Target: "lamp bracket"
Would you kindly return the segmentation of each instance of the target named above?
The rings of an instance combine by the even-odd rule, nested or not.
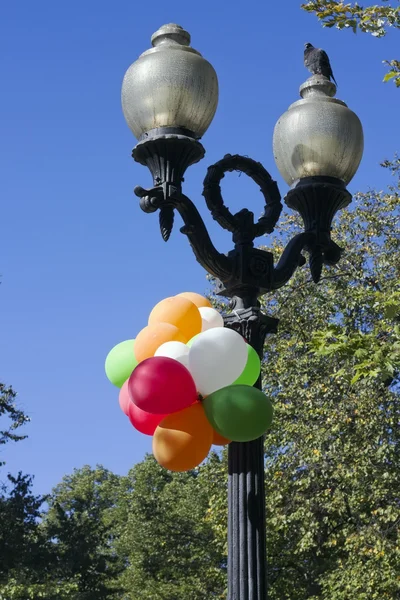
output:
[[[350,203],[351,196],[340,180],[324,177],[314,177],[302,179],[288,193],[285,199],[287,205],[299,212],[303,219],[305,231],[297,235],[289,242],[276,265],[272,253],[262,249],[254,248],[254,239],[268,233],[272,233],[282,210],[281,197],[276,183],[261,164],[248,157],[228,154],[221,160],[208,168],[204,182],[203,195],[212,216],[223,228],[231,232],[234,248],[226,255],[219,252],[213,245],[201,215],[191,200],[182,193],[183,175],[188,166],[200,160],[204,154],[204,148],[196,139],[180,134],[162,133],[140,142],[133,151],[133,156],[137,162],[148,166],[153,177],[154,187],[148,190],[141,187],[135,187],[135,193],[140,199],[140,206],[145,212],[152,213],[158,210],[161,233],[166,242],[169,238],[174,224],[174,210],[178,211],[184,223],[180,231],[186,235],[198,262],[217,280],[217,293],[226,297],[243,299],[243,307],[257,305],[259,297],[272,290],[281,287],[290,279],[297,268],[307,262],[302,251],[307,251],[310,256],[310,270],[314,282],[319,282],[323,265],[338,263],[342,251],[330,236],[332,221],[337,211]],[[246,174],[259,186],[265,202],[262,216],[254,223],[254,213],[245,208],[233,215],[224,202],[220,185],[225,172],[239,171]]]

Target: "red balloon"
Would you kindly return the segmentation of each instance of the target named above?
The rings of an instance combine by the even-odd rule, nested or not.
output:
[[[128,416],[129,410],[129,405],[133,403],[132,402],[129,394],[128,383],[128,379],[122,386],[119,393],[119,404],[121,409],[124,413],[124,414]]]
[[[128,416],[131,423],[135,429],[144,434],[152,436],[154,434],[155,430],[160,423],[167,415],[161,414],[154,414],[146,412],[137,407],[131,400],[129,404],[129,409]]]
[[[129,396],[136,406],[145,412],[157,414],[169,414],[184,409],[197,401],[197,393],[195,383],[188,369],[176,360],[161,356],[144,359],[133,371],[128,381]]]

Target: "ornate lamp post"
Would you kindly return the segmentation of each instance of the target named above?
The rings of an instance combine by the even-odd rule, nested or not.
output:
[[[260,311],[259,297],[284,285],[298,267],[307,263],[303,252],[308,254],[312,278],[317,284],[324,264],[333,265],[340,261],[341,250],[331,238],[331,225],[336,212],[350,203],[351,196],[346,187],[358,168],[363,153],[363,132],[359,119],[343,102],[334,98],[337,87],[322,75],[313,75],[300,88],[301,99],[292,104],[276,125],[273,138],[274,156],[278,169],[290,188],[285,198],[286,205],[301,214],[305,230],[290,241],[276,265],[272,253],[254,247],[254,239],[274,230],[282,209],[280,194],[276,183],[261,164],[247,157],[229,154],[208,169],[204,182],[203,196],[214,219],[232,234],[234,247],[226,256],[215,249],[197,208],[182,191],[183,176],[187,168],[203,158],[205,151],[199,140],[212,121],[218,103],[218,80],[213,67],[190,45],[190,34],[177,25],[169,24],[160,28],[152,37],[152,47],[130,66],[124,78],[122,89],[122,104],[125,117],[138,142],[132,153],[134,160],[148,167],[153,178],[152,189],[135,188],[142,210],[150,214],[158,210],[162,237],[167,242],[173,226],[175,209],[179,212],[184,224],[180,231],[187,236],[197,261],[217,280],[217,293],[231,299],[232,313],[226,317],[226,325],[240,332],[262,357],[266,333],[276,332],[278,322]],[[228,600],[263,600],[267,597],[265,531],[264,461],[263,438],[247,443],[232,442],[229,446],[228,535]],[[244,172],[259,185],[265,204],[262,216],[255,222],[253,212],[246,208],[233,215],[224,204],[219,183],[227,171]]]

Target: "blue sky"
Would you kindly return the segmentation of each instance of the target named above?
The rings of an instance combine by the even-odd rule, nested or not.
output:
[[[273,2],[160,1],[146,2],[91,0],[79,1],[22,0],[2,5],[0,29],[2,91],[0,98],[1,129],[0,150],[1,169],[0,306],[1,315],[0,380],[17,389],[19,405],[32,417],[25,431],[29,439],[6,447],[1,456],[9,470],[35,474],[35,491],[47,492],[75,467],[100,463],[118,473],[124,473],[151,449],[151,439],[134,432],[118,406],[118,391],[104,377],[104,358],[117,342],[131,338],[144,326],[152,306],[162,298],[184,291],[206,292],[208,281],[177,226],[167,246],[160,237],[156,215],[143,214],[133,193],[134,185],[150,185],[148,170],[134,163],[130,156],[135,141],[124,120],[120,105],[120,87],[125,70],[150,44],[150,35],[164,23],[177,22],[192,34],[192,44],[215,66],[220,82],[219,106],[212,125],[203,139],[207,157],[186,174],[185,192],[198,204],[216,245],[224,252],[230,248],[229,235],[220,231],[207,215],[200,189],[206,168],[229,152],[247,155],[262,162],[278,181],[283,195],[287,189],[276,169],[272,154],[272,133],[276,120],[298,96],[298,87],[308,76],[302,64],[303,44],[308,41],[327,50],[339,85],[339,96],[362,118],[365,134],[365,155],[357,176],[350,185],[351,191],[387,185],[387,176],[378,163],[398,150],[399,126],[396,122],[400,90],[380,82],[385,72],[381,60],[398,57],[398,32],[380,40],[361,34],[322,29],[316,18],[301,11],[299,1]],[[259,212],[263,201],[256,187],[233,173],[224,180],[225,201],[235,211],[245,206]]]

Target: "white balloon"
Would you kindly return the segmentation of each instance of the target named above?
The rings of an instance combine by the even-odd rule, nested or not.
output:
[[[199,393],[204,396],[208,395],[215,391],[231,384],[240,376],[244,369],[248,359],[247,344],[241,335],[228,328],[216,327],[199,334],[194,340],[189,352],[189,369],[194,379]]]
[[[222,315],[215,309],[210,307],[200,307],[199,310],[202,320],[202,332],[206,331],[212,328],[224,327],[224,323]]]
[[[188,357],[190,349],[186,344],[176,341],[168,341],[159,346],[154,355],[155,356],[159,356],[168,357],[176,360],[188,368]]]

